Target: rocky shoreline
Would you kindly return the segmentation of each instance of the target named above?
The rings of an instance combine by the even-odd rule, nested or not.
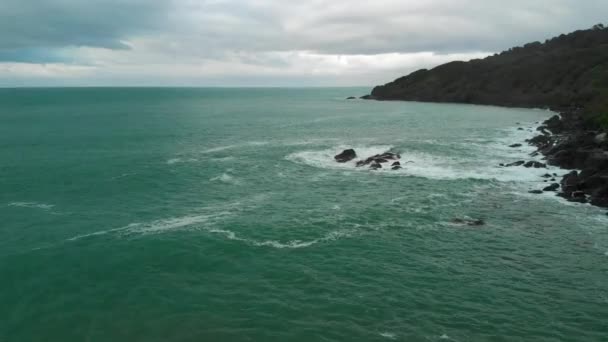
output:
[[[564,176],[559,183],[554,183],[542,190],[536,190],[532,193],[541,193],[545,191],[556,191],[558,195],[572,202],[589,203],[596,206],[608,208],[608,134],[583,118],[583,109],[578,108],[574,109],[556,110],[561,115],[556,115],[547,120],[537,129],[541,133],[526,142],[538,148],[534,155],[542,154],[548,165],[557,166],[564,169],[580,171],[572,171]],[[553,175],[548,174],[544,177],[555,179]]]
[[[541,194],[547,192],[553,192],[571,202],[588,203],[600,207],[608,208],[608,133],[597,125],[585,119],[583,108],[554,109],[553,111],[558,113],[542,123],[537,129],[539,135],[525,141],[538,149],[531,154],[531,158],[542,155],[545,162],[521,160],[498,165],[503,167],[547,168],[547,165],[556,166],[566,170],[574,170],[564,175],[560,181],[557,173],[548,173],[543,175],[544,181],[548,185],[541,189],[531,190],[531,194]],[[358,162],[357,166],[369,166],[374,170],[382,168],[382,163],[401,158],[397,153],[391,156],[377,155]],[[356,153],[351,150],[346,150],[335,157],[336,161],[341,162],[350,161],[356,157]],[[380,100],[369,95],[360,98],[368,100]],[[401,168],[401,163],[397,162],[392,165],[394,170]],[[522,143],[514,143],[508,147],[516,148],[521,147]],[[346,156],[347,160],[342,161]]]

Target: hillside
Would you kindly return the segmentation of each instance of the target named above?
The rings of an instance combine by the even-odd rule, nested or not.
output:
[[[430,70],[422,69],[384,85],[375,87],[368,98],[380,100],[400,100],[434,102],[447,102],[527,107],[549,107],[557,109],[576,106],[588,108],[596,113],[601,112],[608,106],[608,101],[605,96],[608,92],[608,29],[600,24],[591,29],[578,31],[542,42],[534,42],[483,59],[466,62],[453,62],[442,65]]]

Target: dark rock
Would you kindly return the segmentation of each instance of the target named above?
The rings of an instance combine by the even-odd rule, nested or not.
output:
[[[341,163],[345,163],[350,161],[356,158],[357,156],[355,150],[351,149],[347,149],[342,152],[334,157],[337,162]]]
[[[544,148],[550,145],[551,141],[551,138],[545,135],[540,135],[526,141],[529,143],[529,144],[540,148]]]
[[[544,192],[541,190],[532,190],[530,191],[529,192],[529,193],[534,194],[541,194]]]
[[[352,96],[351,96],[346,98],[348,100],[354,100],[357,98]]]
[[[361,96],[360,99],[369,100],[375,100],[379,99],[375,96],[371,95],[363,95],[365,96]]]
[[[564,129],[564,124],[560,117],[561,116],[555,115],[554,116],[547,120],[546,120],[544,124],[546,125],[548,130],[549,130],[554,134],[561,133]]]
[[[543,191],[549,192],[553,191],[557,191],[560,187],[560,184],[556,183],[553,184],[543,189]]]
[[[394,166],[399,166],[402,164],[398,161],[396,162],[395,162],[391,165]]]
[[[546,168],[546,164],[540,162],[534,161],[530,161],[526,163],[523,166],[527,168]]]
[[[485,221],[480,219],[464,219],[456,218],[451,220],[452,223],[455,224],[473,226],[481,226],[485,225]]]
[[[541,177],[545,178],[549,178],[553,177],[549,174],[546,174]]]
[[[508,147],[515,148],[522,147],[522,144],[513,144]]]
[[[395,165],[397,166],[392,166],[392,170],[398,170],[403,168],[399,165]]]
[[[374,163],[370,165],[370,169],[375,170],[381,169],[382,167],[382,165],[378,163]]]
[[[578,173],[577,171],[573,171],[566,175],[565,175],[561,182],[562,190],[562,191],[566,196],[566,198],[570,198],[573,192],[578,190],[578,186],[579,180]]]
[[[591,204],[602,207],[608,207],[608,185],[606,185],[596,190],[595,190],[591,196]]]
[[[578,187],[582,190],[589,194],[591,194],[598,189],[608,186],[608,171],[597,172],[589,176],[582,177],[584,176],[582,171],[580,178],[583,180],[579,182]]]
[[[522,131],[525,129],[520,127],[519,126],[518,130]]]
[[[523,161],[519,161],[512,163],[504,165],[507,167],[520,166],[525,164],[527,162]]]

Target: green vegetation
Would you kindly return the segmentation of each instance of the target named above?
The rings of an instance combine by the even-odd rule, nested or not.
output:
[[[448,63],[429,70],[420,70],[382,86],[374,87],[370,97],[381,100],[408,100],[430,102],[444,102],[467,103],[527,107],[548,107],[560,110],[570,108],[584,108],[589,123],[600,123],[604,127],[608,127],[608,28],[599,23],[590,29],[578,31],[547,40],[543,43],[535,42],[500,53],[481,60]]]

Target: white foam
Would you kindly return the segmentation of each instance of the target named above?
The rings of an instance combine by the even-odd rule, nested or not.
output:
[[[446,334],[441,335],[439,338],[445,340],[450,339],[450,337]]]
[[[118,176],[112,177],[111,180],[115,180],[124,178],[136,175],[138,173],[125,173]]]
[[[249,245],[257,247],[270,247],[278,249],[297,249],[309,247],[319,243],[333,241],[343,237],[349,237],[352,235],[352,231],[333,231],[320,238],[306,241],[298,240],[294,240],[283,242],[276,240],[268,240],[260,241],[260,240],[244,238],[231,231],[223,229],[214,229],[216,228],[207,230],[211,233],[224,235],[227,239],[242,242]]]
[[[192,158],[186,158],[188,159],[182,158],[174,158],[167,160],[166,164],[171,165],[181,163],[185,163],[198,162],[198,159]]]
[[[252,146],[262,146],[267,145],[270,143],[266,141],[250,141],[252,142],[248,142],[241,144],[236,144],[220,146],[210,148],[200,151],[201,154],[209,154],[223,151],[238,148]]]
[[[345,146],[337,146],[333,148],[321,150],[309,150],[293,153],[287,156],[286,159],[293,162],[323,169],[357,171],[383,175],[412,176],[442,180],[469,179],[482,179],[503,181],[507,182],[536,181],[545,173],[562,172],[557,168],[539,169],[519,167],[500,167],[499,163],[511,162],[510,158],[504,156],[500,157],[495,157],[482,156],[473,160],[445,156],[413,151],[400,152],[402,169],[393,171],[388,163],[381,170],[370,170],[369,166],[356,167],[356,161],[391,150],[393,147],[389,145],[379,145],[377,146],[358,146],[354,147],[359,157],[351,162],[343,163],[338,163],[334,160],[334,156],[344,150]],[[534,160],[520,151],[515,160],[523,159]],[[491,147],[485,146],[489,153],[492,152]]]
[[[30,208],[34,209],[51,210],[54,206],[55,205],[41,203],[33,202],[12,202],[7,205],[13,207]]]
[[[222,182],[228,184],[237,185],[241,183],[239,180],[235,179],[236,178],[232,176],[227,173],[224,173],[216,177],[211,178],[210,181],[217,182]]]
[[[398,336],[394,333],[388,332],[383,332],[379,334],[381,336],[388,339],[395,340],[397,337]]]

